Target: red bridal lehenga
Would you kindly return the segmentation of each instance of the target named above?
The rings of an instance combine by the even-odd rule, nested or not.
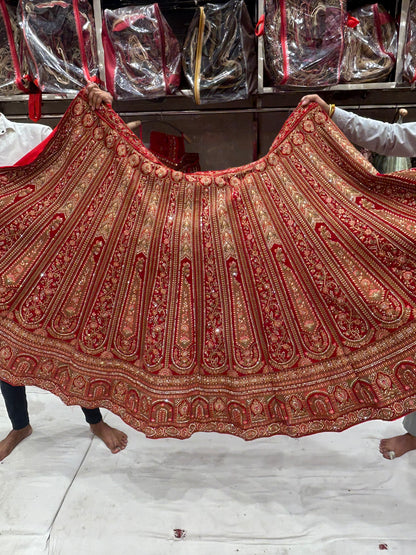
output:
[[[69,404],[106,407],[148,436],[185,438],[198,431],[217,431],[251,439],[278,434],[300,436],[323,431],[339,431],[368,419],[390,420],[416,409],[416,171],[381,176],[369,165],[316,105],[293,112],[264,158],[242,167],[187,175],[167,168],[148,151],[109,106],[91,112],[83,90],[72,103],[50,140],[26,159],[29,164],[0,170],[0,377],[13,384],[32,384],[54,392]]]

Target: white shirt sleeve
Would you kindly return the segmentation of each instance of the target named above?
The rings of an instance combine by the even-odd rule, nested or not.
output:
[[[336,108],[332,118],[334,122],[352,143],[382,155],[402,157],[409,157],[416,156],[416,122],[397,124],[392,124],[383,122],[360,116],[351,112]]]

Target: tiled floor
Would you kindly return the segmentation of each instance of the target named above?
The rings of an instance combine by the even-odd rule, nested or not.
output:
[[[378,452],[378,438],[402,432],[401,422],[369,422],[338,434],[328,433],[297,439],[278,437],[246,443],[237,438],[215,434],[198,434],[187,440],[149,440],[106,411],[105,420],[129,434],[128,449],[113,456],[99,440],[93,439],[78,407],[67,407],[51,394],[29,387],[29,401],[34,432],[0,466],[0,554],[5,555],[116,555],[310,555],[375,554],[381,552],[414,555],[416,547],[416,451],[393,461],[385,461]],[[0,435],[8,432],[8,419],[0,402]]]

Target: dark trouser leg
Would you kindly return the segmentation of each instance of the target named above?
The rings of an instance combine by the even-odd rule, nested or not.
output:
[[[13,386],[4,381],[0,380],[1,391],[5,401],[6,409],[12,424],[13,429],[18,430],[26,427],[29,423],[29,418],[25,386]],[[87,423],[92,424],[97,424],[103,419],[99,408],[89,409],[81,407],[84,413]]]
[[[12,424],[13,430],[18,430],[26,427],[29,423],[29,418],[25,386],[13,386],[5,382],[0,380],[0,387],[5,401],[6,409]]]
[[[89,409],[82,407],[81,407],[86,419],[87,423],[90,424],[96,424],[102,421],[102,416],[99,408]]]

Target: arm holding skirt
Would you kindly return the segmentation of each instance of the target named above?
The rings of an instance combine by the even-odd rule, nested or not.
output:
[[[332,105],[333,109],[318,95],[315,94],[311,95],[307,95],[301,99],[300,105],[305,107],[312,102],[316,102],[326,113],[331,115],[334,122],[352,143],[382,155],[402,157],[409,157],[416,156],[416,122],[400,124],[392,124],[360,116],[351,112],[346,111]]]
[[[416,155],[416,122],[412,122],[400,124],[399,123],[391,124],[360,116],[351,112],[348,112],[336,107],[332,118],[335,123],[352,143],[382,155],[402,157],[411,157]]]

